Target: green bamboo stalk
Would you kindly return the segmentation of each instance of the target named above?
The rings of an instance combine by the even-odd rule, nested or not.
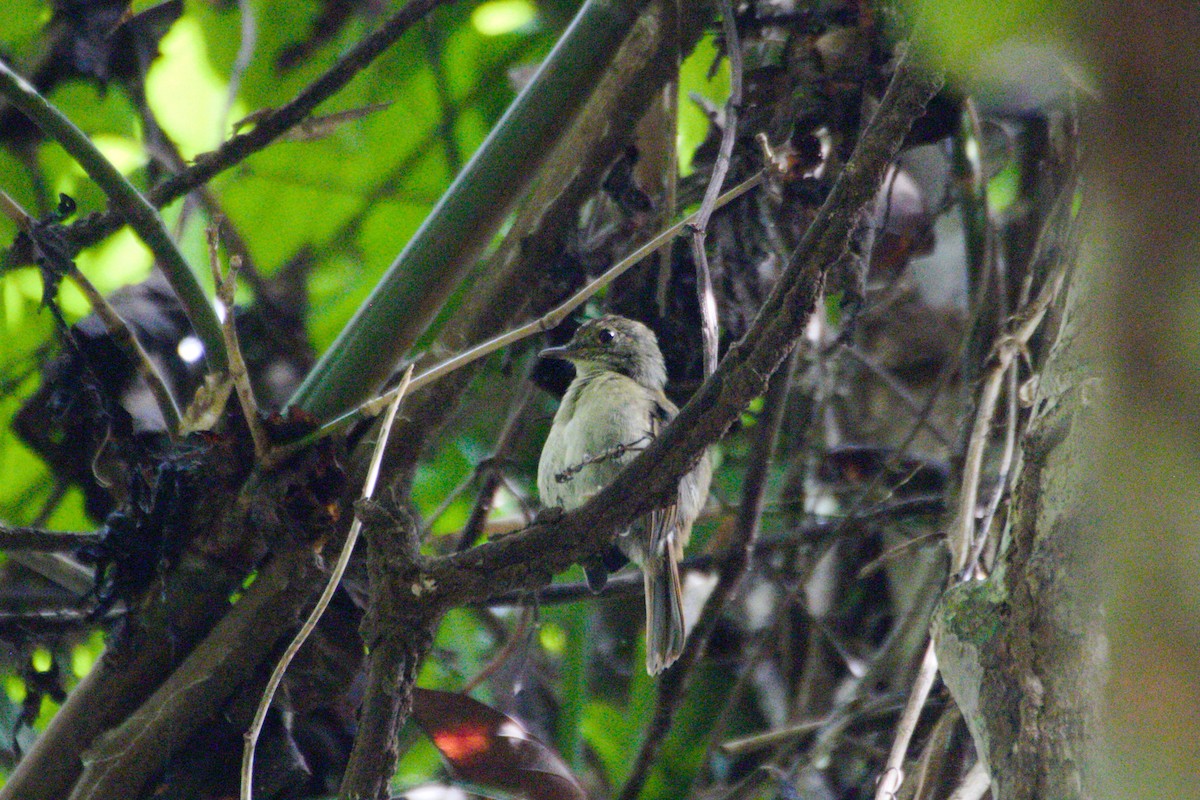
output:
[[[306,410],[323,423],[354,407],[372,395],[429,324],[488,243],[571,118],[577,113],[648,0],[588,0],[547,58],[530,84],[523,90],[384,275],[380,283],[298,389],[288,405]]]
[[[33,121],[43,133],[61,145],[102,189],[112,204],[150,249],[177,295],[190,322],[204,345],[209,367],[220,372],[227,370],[228,360],[220,326],[213,308],[193,272],[171,238],[160,216],[144,197],[103,155],[83,132],[38,93],[35,88],[0,60],[0,94]]]

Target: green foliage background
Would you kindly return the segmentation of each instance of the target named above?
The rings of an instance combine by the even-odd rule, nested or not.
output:
[[[226,219],[244,240],[256,270],[269,277],[295,258],[310,256],[308,333],[316,354],[329,345],[515,95],[508,71],[535,63],[547,52],[576,6],[568,0],[533,5],[526,0],[448,5],[408,34],[317,111],[322,115],[379,104],[387,106],[313,141],[280,141],[212,181],[208,187]],[[377,20],[353,17],[332,39],[314,47],[294,69],[279,69],[279,56],[309,40],[324,5],[314,0],[250,1],[255,39],[252,58],[240,73],[236,67],[243,26],[237,2],[186,2],[182,16],[165,35],[146,81],[147,99],[157,119],[186,160],[215,148],[246,114],[284,104],[401,2],[387,3]],[[85,518],[81,494],[73,488],[59,499],[46,466],[11,434],[11,419],[39,384],[38,367],[58,349],[51,317],[41,306],[42,283],[36,268],[11,264],[0,250],[0,520],[28,525],[48,511],[47,528],[87,531],[100,521]],[[138,188],[147,189],[154,181],[143,123],[125,85],[81,77],[64,81],[46,94]],[[49,214],[60,192],[77,200],[79,215],[107,210],[105,196],[57,144],[41,140],[24,161],[10,150],[0,149],[0,187],[35,218]],[[612,782],[623,779],[630,746],[651,708],[651,685],[640,672],[629,696],[587,698],[584,679],[568,685],[564,706],[576,709],[571,718],[601,758]],[[706,38],[682,69],[679,155],[686,170],[692,151],[707,134],[708,120],[686,98],[697,91],[719,104],[729,91],[727,66],[713,71],[717,48]],[[487,453],[490,432],[466,428],[419,470],[412,496],[429,514]],[[5,4],[0,55],[23,74],[46,56],[53,5],[39,0],[15,0]],[[79,255],[77,265],[105,293],[148,277],[151,254],[127,228]],[[472,616],[456,612],[441,627],[465,658],[453,675],[430,663],[422,683],[456,688],[495,644]],[[163,210],[163,217],[202,283],[209,286],[204,230],[211,220],[200,208],[182,200]],[[104,645],[95,635],[68,652],[53,653],[34,647],[27,666],[36,671],[66,663],[73,681],[85,675]],[[552,608],[542,616],[541,642],[552,653],[586,629],[586,611]],[[0,703],[0,738],[10,732],[27,687],[9,662]],[[436,768],[437,756],[425,745],[415,747],[401,764],[397,780],[412,781]],[[462,496],[435,522],[434,533],[458,530],[470,507],[470,497]],[[75,288],[64,283],[59,300],[70,322],[89,313],[88,305]],[[12,220],[0,216],[0,247],[8,248],[18,231]],[[46,699],[36,728],[41,728],[57,706]],[[559,731],[559,743],[573,748],[579,734]],[[142,13],[157,4],[136,1],[131,12]]]

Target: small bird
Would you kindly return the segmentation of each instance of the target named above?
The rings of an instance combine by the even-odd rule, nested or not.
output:
[[[664,394],[667,370],[654,333],[642,323],[615,315],[607,315],[584,323],[566,345],[542,350],[541,357],[570,360],[577,372],[561,401],[539,460],[538,487],[543,505],[570,510],[580,506],[613,480],[623,467],[654,439],[679,410]],[[685,635],[678,563],[694,522],[704,505],[712,473],[707,453],[681,481],[675,502],[636,521],[618,540],[620,550],[643,569],[646,613],[647,671],[654,676],[672,664],[682,651]],[[588,568],[589,585],[602,584],[604,573]]]

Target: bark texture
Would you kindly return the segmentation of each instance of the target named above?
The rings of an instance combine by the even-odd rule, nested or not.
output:
[[[942,675],[964,714],[979,753],[988,765],[996,800],[1093,797],[1096,793],[1097,704],[1103,677],[1102,623],[1097,590],[1098,562],[1088,534],[1098,523],[1094,493],[1085,473],[1096,445],[1095,366],[1087,361],[1082,338],[1094,325],[1094,297],[1084,273],[1077,273],[1067,292],[1067,310],[1038,380],[1029,427],[1024,438],[1011,515],[996,568],[988,580],[963,583],[946,592],[933,624]]]

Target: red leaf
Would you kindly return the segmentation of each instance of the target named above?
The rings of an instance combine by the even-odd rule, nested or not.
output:
[[[414,690],[413,717],[430,738],[459,778],[475,784],[518,792],[532,800],[587,800],[587,795],[574,775],[554,751],[530,735],[519,722],[465,695],[418,688]]]

